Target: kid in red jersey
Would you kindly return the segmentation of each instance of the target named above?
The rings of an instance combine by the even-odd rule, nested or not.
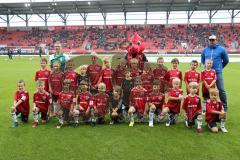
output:
[[[200,97],[196,94],[198,90],[198,83],[196,82],[190,82],[188,88],[189,86],[189,92],[190,92],[184,99],[182,107],[185,112],[185,121],[186,127],[192,128],[191,127],[195,124],[195,120],[197,120],[197,129],[198,133],[202,133],[202,122],[201,105],[201,101]]]
[[[131,76],[134,80],[137,76],[141,76],[142,72],[142,70],[140,70],[138,66],[139,62],[136,58],[134,58],[130,60],[130,66],[131,72]]]
[[[73,63],[70,59],[67,63],[67,67],[64,73],[64,79],[67,79],[71,80],[70,89],[71,92],[75,95],[76,95],[76,93],[78,82],[78,73],[74,71],[73,67]]]
[[[38,122],[39,122],[38,118],[38,114],[41,113],[41,115],[42,123],[46,123],[48,118],[50,106],[51,104],[51,98],[49,93],[44,90],[44,82],[42,80],[38,80],[37,83],[37,92],[34,93],[33,98],[33,107],[32,112],[33,110],[33,115],[34,123],[32,125],[34,128],[38,126]]]
[[[164,61],[163,57],[160,57],[157,59],[158,67],[153,70],[153,72],[154,78],[159,80],[160,82],[160,90],[162,93],[166,93],[165,92],[167,88],[166,79],[166,75],[168,70],[167,69],[164,65]]]
[[[206,109],[206,100],[209,99],[209,89],[212,88],[216,88],[216,81],[217,77],[216,75],[216,71],[212,69],[212,61],[211,59],[207,59],[206,62],[206,66],[205,70],[203,70],[201,74],[202,80],[202,88],[203,104],[203,113],[205,113]]]
[[[219,94],[217,89],[213,88],[212,87],[209,91],[210,97],[211,98],[207,100],[206,105],[206,115],[205,119],[208,126],[211,130],[212,132],[217,133],[218,131],[217,123],[220,122],[220,127],[221,131],[225,133],[228,132],[226,128],[225,129],[226,112],[224,112],[223,106],[221,101],[219,99]]]
[[[35,81],[39,80],[43,80],[44,84],[44,90],[48,92],[49,92],[48,78],[49,78],[51,71],[46,68],[47,64],[47,60],[46,58],[42,58],[40,62],[41,64],[41,69],[36,72],[35,77]]]
[[[154,79],[152,71],[150,66],[148,65],[150,64],[144,63],[144,68],[143,72],[141,76],[142,82],[142,87],[147,90],[147,94],[150,94],[148,93],[152,92],[152,84]]]
[[[160,116],[160,115],[162,111],[163,106],[165,103],[165,96],[164,94],[160,92],[160,81],[156,79],[155,81],[154,79],[153,86],[153,91],[148,95],[147,100],[148,107],[149,113],[149,127],[153,127],[154,113],[158,116]]]
[[[130,107],[128,111],[128,113],[130,117],[130,122],[129,126],[132,127],[134,124],[134,113],[136,112],[138,116],[138,117],[142,122],[144,117],[143,117],[145,112],[145,108],[147,97],[147,92],[142,86],[142,82],[141,77],[136,77],[135,80],[135,87],[132,89],[129,97],[130,101]]]
[[[167,80],[170,87],[170,88],[174,87],[172,85],[172,81],[175,77],[176,78],[180,79],[180,87],[181,89],[182,81],[182,71],[178,69],[179,61],[177,58],[173,58],[175,59],[172,59],[171,63],[172,65],[172,69],[168,70],[167,74],[166,75],[166,80]]]
[[[126,65],[124,61],[121,61],[119,65],[117,65],[117,66],[113,71],[113,84],[115,85],[122,86],[122,83],[125,77],[125,73]]]
[[[49,78],[49,89],[52,99],[52,108],[50,109],[52,113],[53,117],[54,116],[56,115],[55,111],[57,107],[57,102],[59,94],[62,90],[62,84],[64,79],[64,75],[63,72],[60,71],[60,63],[57,61],[53,63],[53,70],[50,75]]]
[[[58,102],[57,100],[58,106],[58,107],[56,111],[57,116],[59,120],[59,123],[57,124],[57,128],[61,128],[63,126],[64,122],[65,121],[69,121],[69,117],[70,117],[72,112],[70,111],[73,111],[74,97],[73,93],[70,90],[71,80],[67,79],[66,78],[63,82],[63,88],[62,92],[59,93]]]
[[[196,60],[192,60],[192,62],[190,64],[191,67],[189,71],[185,72],[184,81],[186,85],[186,90],[188,95],[190,93],[189,90],[190,90],[189,88],[189,84],[192,82],[197,82],[198,84],[200,83],[201,75],[200,73],[196,71],[196,70],[198,66],[198,62]],[[197,95],[199,95],[199,89],[197,92]]]
[[[182,101],[184,97],[183,96],[183,92],[180,88],[181,80],[179,78],[175,78],[172,80],[172,84],[173,88],[168,92],[168,100],[166,105],[163,109],[160,117],[160,121],[162,119],[167,115],[167,119],[166,124],[167,127],[171,125],[169,124],[175,124],[177,120],[178,116],[180,112],[181,102]]]
[[[21,114],[21,118],[22,122],[27,123],[28,121],[30,105],[29,104],[29,94],[25,89],[25,82],[23,80],[19,80],[17,84],[18,88],[18,89],[15,93],[14,99],[14,103],[12,107],[11,108],[11,113],[13,121],[12,127],[15,128],[19,125],[18,124],[17,115]]]

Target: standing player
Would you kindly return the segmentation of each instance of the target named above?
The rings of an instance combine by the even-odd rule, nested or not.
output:
[[[11,113],[13,121],[12,127],[15,128],[18,126],[18,122],[17,117],[18,114],[21,114],[21,118],[22,122],[27,123],[28,121],[29,111],[30,107],[29,102],[29,94],[25,89],[25,82],[23,80],[19,80],[17,86],[18,86],[18,90],[15,93],[14,99],[14,103],[12,107],[11,108]]]
[[[62,84],[64,79],[64,75],[63,72],[60,71],[60,64],[57,60],[53,65],[53,71],[51,73],[49,77],[49,89],[52,99],[52,105],[53,107],[51,109],[52,115],[54,116],[57,114],[55,113],[57,106],[57,102],[59,94],[62,90]]]
[[[114,69],[113,70],[113,84],[115,85],[122,86],[122,83],[125,77],[125,70],[126,66],[125,62],[121,61],[119,65]]]
[[[168,92],[168,101],[166,105],[163,109],[161,114],[159,118],[160,118],[161,121],[167,114],[167,118],[166,125],[167,127],[171,125],[169,124],[175,124],[177,120],[178,116],[180,112],[181,102],[182,101],[184,97],[183,96],[183,92],[180,88],[181,80],[177,78],[175,78],[172,80],[172,84],[173,88]]]
[[[81,67],[80,65],[80,70],[77,80],[78,80],[78,84],[79,86],[81,81],[85,81],[87,84],[88,82],[87,86],[90,87],[91,86],[91,82],[89,76],[87,74],[87,65],[82,65]],[[87,89],[89,90],[90,88]]]
[[[94,112],[96,119],[97,117],[96,122],[99,124],[103,124],[105,121],[105,117],[107,113],[109,105],[109,101],[110,101],[109,95],[105,93],[106,91],[106,85],[103,83],[99,83],[98,86],[98,90],[99,94],[98,92],[94,97],[94,105],[93,103],[94,108]]]
[[[129,126],[132,127],[134,124],[134,113],[136,112],[138,114],[138,118],[142,121],[144,120],[144,113],[147,113],[145,112],[145,108],[147,97],[147,92],[142,86],[142,82],[141,77],[136,77],[135,80],[135,87],[132,89],[129,97],[130,101],[130,106],[128,112],[128,113],[130,117],[130,122]]]
[[[172,65],[172,69],[168,70],[167,74],[166,75],[166,80],[167,80],[170,87],[170,88],[174,87],[172,85],[172,80],[176,78],[178,78],[180,81],[180,87],[181,89],[182,81],[182,72],[178,69],[179,61],[177,58],[173,58],[175,59],[172,59],[171,63]]]
[[[182,107],[185,112],[185,119],[186,127],[191,127],[195,124],[195,120],[197,120],[197,129],[198,133],[202,133],[202,122],[201,105],[201,101],[200,97],[196,94],[198,90],[198,83],[196,82],[190,82],[189,85],[189,94],[184,98],[183,105]]]
[[[160,91],[163,93],[165,93],[167,85],[166,87],[166,75],[168,70],[167,69],[164,65],[164,61],[163,57],[160,57],[157,59],[158,67],[153,70],[153,72],[154,78],[159,80],[160,82]]]
[[[150,67],[146,62],[144,65],[144,69],[142,75],[141,74],[142,83],[142,87],[147,90],[147,94],[151,93],[152,91],[152,84],[154,79],[152,71]]]
[[[198,62],[196,60],[192,60],[192,62],[190,64],[191,67],[189,71],[185,72],[184,81],[185,81],[187,94],[191,93],[190,92],[189,85],[191,82],[197,82],[198,85],[200,83],[201,75],[200,73],[196,71],[196,70],[198,66]],[[199,90],[198,88],[197,95],[199,95]]]
[[[131,76],[134,80],[137,76],[141,76],[142,72],[143,71],[139,69],[139,63],[138,59],[134,58],[130,60],[130,66],[131,72]]]
[[[48,81],[51,71],[46,68],[47,66],[47,59],[45,58],[41,58],[40,64],[41,62],[41,69],[36,72],[35,77],[35,81],[42,80],[44,83],[44,90],[48,92],[49,92],[49,86]]]
[[[211,130],[212,132],[217,133],[218,131],[217,122],[220,122],[220,127],[221,131],[225,133],[228,132],[226,128],[225,129],[226,112],[224,110],[222,102],[219,99],[219,97],[217,89],[212,88],[209,90],[210,98],[206,103],[206,121],[208,126]]]
[[[33,98],[33,107],[32,112],[33,110],[33,115],[34,123],[32,125],[34,128],[38,126],[38,122],[39,122],[38,118],[38,114],[41,113],[41,115],[42,123],[46,123],[48,118],[50,106],[51,104],[51,98],[49,93],[44,90],[44,81],[40,80],[38,80],[37,83],[37,92],[34,93]]]
[[[128,112],[129,106],[129,98],[131,91],[134,87],[134,81],[131,76],[131,72],[129,68],[126,68],[125,73],[125,79],[123,80],[122,87],[123,94],[122,95],[123,104],[126,111],[127,110]]]
[[[216,81],[217,77],[216,75],[216,71],[212,69],[212,60],[208,59],[206,61],[205,67],[206,66],[205,70],[203,70],[201,74],[202,80],[202,88],[203,104],[203,113],[205,113],[206,109],[206,103],[207,99],[211,98],[209,96],[209,89],[212,88],[216,88]]]
[[[70,59],[67,63],[67,67],[64,73],[64,79],[67,79],[71,81],[70,87],[70,91],[75,95],[76,95],[76,93],[78,82],[78,76],[77,72],[74,71],[73,67],[73,63]]]
[[[106,86],[106,91],[109,95],[113,90],[112,79],[113,72],[111,68],[111,64],[109,60],[107,59],[104,60],[105,69],[102,70],[99,77],[98,84],[101,82],[103,82]]]
[[[160,81],[156,79],[155,81],[154,79],[153,86],[153,91],[148,95],[147,100],[148,107],[149,113],[149,127],[153,127],[154,114],[155,112],[158,117],[159,117],[162,111],[163,106],[165,103],[165,96],[164,94],[160,92]]]
[[[62,46],[60,42],[61,41],[57,41],[57,43],[56,41],[54,45],[55,49],[55,53],[51,55],[50,56],[49,58],[50,62],[50,66],[52,70],[53,67],[53,65],[57,60],[60,64],[60,69],[63,73],[65,71],[66,67],[66,62],[70,59],[68,55],[64,54],[62,51]]]
[[[98,93],[97,92],[96,86],[99,78],[99,74],[102,70],[102,68],[98,63],[97,65],[96,57],[97,59],[96,55],[93,55],[92,58],[92,64],[88,65],[87,70],[87,74],[90,79],[91,85],[91,86],[90,90],[92,94]]]
[[[73,110],[74,100],[74,96],[70,89],[71,80],[65,79],[63,82],[63,88],[62,92],[59,93],[58,102],[57,100],[58,106],[57,111],[56,111],[59,121],[58,125],[57,123],[57,128],[61,128],[63,126],[64,122],[65,121],[69,121],[69,118]]]

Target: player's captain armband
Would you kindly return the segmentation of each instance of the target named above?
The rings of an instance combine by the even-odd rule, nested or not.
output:
[[[26,96],[22,96],[21,99],[23,101],[27,100],[26,99]]]

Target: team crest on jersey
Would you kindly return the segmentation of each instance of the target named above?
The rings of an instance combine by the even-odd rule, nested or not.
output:
[[[196,99],[196,103],[199,103],[199,99]]]
[[[41,97],[44,99],[42,100],[46,100],[46,96]]]
[[[48,76],[50,74],[47,72],[45,72],[45,75]]]

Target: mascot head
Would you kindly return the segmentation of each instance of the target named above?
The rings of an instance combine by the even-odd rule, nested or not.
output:
[[[142,56],[143,52],[145,49],[145,44],[143,40],[139,35],[135,33],[130,39],[129,41],[129,45],[127,46],[128,58],[137,58],[138,60],[139,56]]]

